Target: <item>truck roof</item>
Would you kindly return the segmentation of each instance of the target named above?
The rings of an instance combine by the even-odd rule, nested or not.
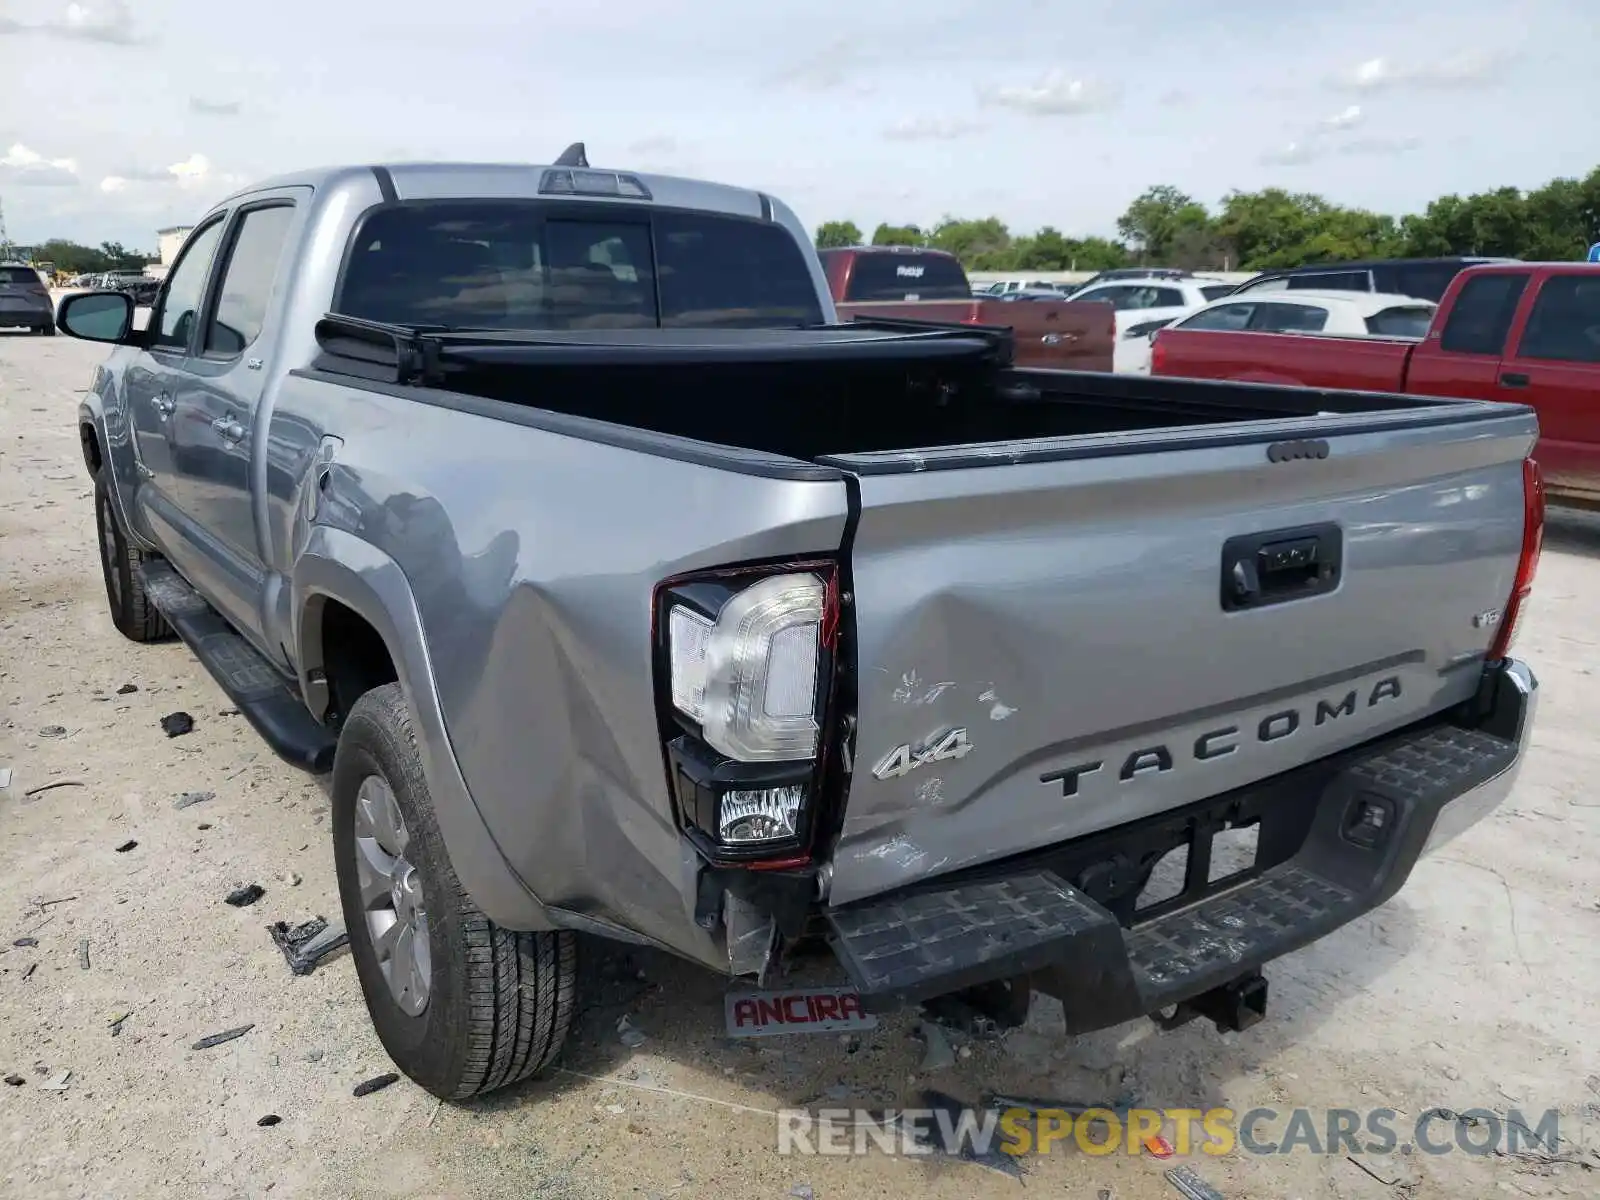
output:
[[[789,213],[783,203],[755,189],[610,167],[575,168],[558,164],[446,162],[419,161],[331,166],[303,170],[266,178],[234,192],[212,208],[220,208],[257,192],[300,186],[324,193],[350,188],[369,189],[376,177],[379,187],[400,200],[526,198],[537,196],[546,170],[570,170],[629,175],[646,185],[652,205],[772,219],[776,210]],[[563,195],[560,199],[631,204],[642,202],[627,196]]]

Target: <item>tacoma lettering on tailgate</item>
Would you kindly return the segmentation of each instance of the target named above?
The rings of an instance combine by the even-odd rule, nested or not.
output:
[[[1392,676],[1376,681],[1362,700],[1362,689],[1352,689],[1341,696],[1319,698],[1313,707],[1287,707],[1262,717],[1251,732],[1229,724],[1201,734],[1193,743],[1190,756],[1196,762],[1215,760],[1238,752],[1243,744],[1276,742],[1295,734],[1306,724],[1319,727],[1342,716],[1353,716],[1358,708],[1371,708],[1401,698],[1400,677]],[[1127,782],[1144,775],[1173,770],[1176,758],[1170,746],[1154,744],[1129,752],[1118,770],[1119,781]],[[1040,782],[1047,785],[1060,782],[1063,798],[1077,796],[1080,778],[1100,772],[1107,765],[1101,759],[1040,775]]]

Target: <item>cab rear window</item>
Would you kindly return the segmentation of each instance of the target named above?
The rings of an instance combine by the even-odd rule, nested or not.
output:
[[[0,284],[19,285],[34,287],[43,287],[40,276],[31,268],[23,266],[0,266]]]
[[[948,255],[894,252],[857,254],[854,260],[844,298],[846,302],[972,299],[971,286],[959,262]]]
[[[373,212],[356,233],[335,306],[343,314],[390,323],[465,329],[533,330],[674,327],[795,327],[822,323],[823,316],[809,264],[795,241],[781,225],[713,214],[657,212],[609,205],[567,206],[477,200],[401,205]]]

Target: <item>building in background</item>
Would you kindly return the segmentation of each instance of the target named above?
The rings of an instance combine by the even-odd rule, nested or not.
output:
[[[146,268],[146,274],[158,278],[164,278],[177,256],[193,227],[189,226],[174,226],[158,230],[158,264],[152,264]]]

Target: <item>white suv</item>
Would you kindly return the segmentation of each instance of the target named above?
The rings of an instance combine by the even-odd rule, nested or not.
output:
[[[1194,277],[1175,278],[1154,276],[1147,279],[1121,279],[1092,284],[1070,295],[1073,301],[1107,301],[1114,306],[1117,333],[1113,369],[1124,373],[1138,371],[1136,363],[1148,360],[1148,338],[1153,332],[1169,322],[1231,293],[1236,285]]]

